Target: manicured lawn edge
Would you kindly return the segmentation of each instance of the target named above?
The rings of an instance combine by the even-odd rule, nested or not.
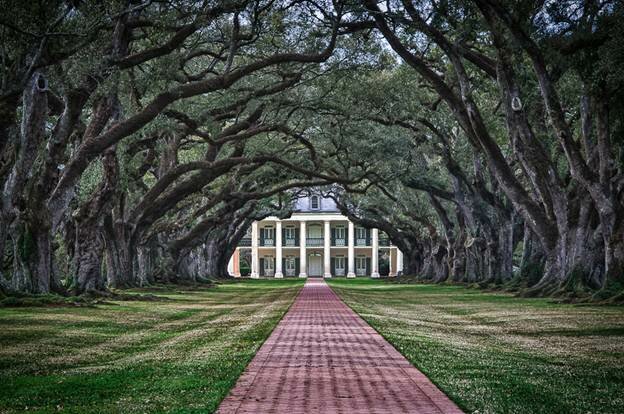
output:
[[[96,414],[108,412],[145,413],[207,413],[214,412],[290,308],[302,290],[303,281],[289,280],[284,283],[262,280],[233,280],[213,289],[186,292],[183,287],[164,289],[158,294],[172,299],[148,303],[131,301],[101,304],[93,307],[57,307],[1,308],[0,320],[0,382],[6,381],[0,394],[0,413],[17,413],[26,410],[44,413],[63,412]]]
[[[620,392],[624,379],[624,309],[616,306],[594,306],[560,303],[542,298],[521,298],[505,292],[485,292],[460,286],[428,284],[400,285],[377,279],[361,279],[354,282],[336,278],[328,283],[345,304],[386,340],[461,408],[467,412],[494,413],[607,413],[624,412],[624,399]]]
[[[427,372],[420,367],[413,363],[408,357],[408,356],[401,352],[401,350],[394,345],[388,337],[381,332],[365,317],[358,312],[351,306],[347,302],[343,300],[339,293],[334,290],[330,283],[327,284],[333,292],[338,296],[343,303],[363,320],[376,332],[386,340],[386,342],[407,359],[409,363],[420,371],[440,390],[445,394],[463,411],[468,412],[468,409],[462,401],[458,401],[454,395],[443,387],[432,378],[430,376]]]
[[[301,294],[302,291],[305,284],[303,284],[295,295],[293,299],[290,304],[286,307],[285,311],[279,316],[279,318],[270,331],[262,341],[258,347],[256,351],[248,360],[245,364],[243,368],[240,372],[227,391],[222,397],[217,405],[217,409],[221,403],[229,394],[236,384],[238,380],[247,369],[249,365],[253,360],[263,345],[268,340],[284,317],[288,312]],[[262,280],[271,280],[267,278],[268,279],[259,279]]]

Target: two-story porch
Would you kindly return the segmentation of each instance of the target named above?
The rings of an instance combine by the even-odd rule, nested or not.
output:
[[[241,240],[230,264],[230,273],[236,276],[245,276],[248,270],[250,277],[270,276],[277,277],[321,277],[344,276],[348,277],[363,276],[393,276],[402,270],[402,258],[399,250],[391,244],[388,238],[376,229],[368,229],[355,225],[345,217],[339,214],[319,214],[301,213],[284,220],[269,218],[252,224],[249,234]]]

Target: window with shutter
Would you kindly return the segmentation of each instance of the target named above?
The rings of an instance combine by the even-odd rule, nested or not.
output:
[[[367,232],[365,228],[361,227],[357,227],[356,230],[356,245],[363,246],[367,244]]]
[[[289,226],[291,227],[288,227],[283,230],[284,234],[283,239],[283,244],[286,246],[296,246],[296,230],[293,226]]]
[[[265,246],[274,246],[274,231],[275,231],[273,227],[266,227],[262,229],[261,228],[262,241],[262,245]]]
[[[338,246],[346,246],[346,231],[345,227],[341,226],[339,226],[334,229],[334,236],[333,245]]]

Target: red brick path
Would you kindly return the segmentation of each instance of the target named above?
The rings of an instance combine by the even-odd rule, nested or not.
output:
[[[288,312],[261,348],[219,408],[217,413],[285,413],[289,414],[312,413],[459,413],[463,412],[384,339],[340,300],[322,279],[309,279]]]

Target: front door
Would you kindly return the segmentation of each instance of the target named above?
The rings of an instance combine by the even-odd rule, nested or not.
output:
[[[318,277],[322,276],[322,257],[320,256],[309,256],[308,265],[308,275],[314,277],[314,276],[318,276]]]

